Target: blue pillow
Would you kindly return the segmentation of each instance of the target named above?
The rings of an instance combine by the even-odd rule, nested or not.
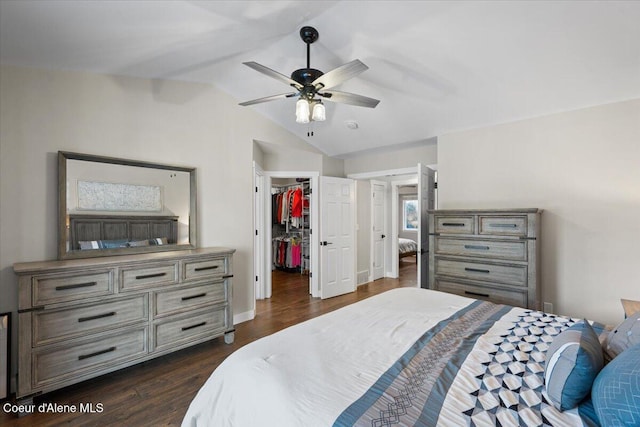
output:
[[[576,324],[559,334],[550,345],[546,355],[545,372],[545,381],[547,396],[555,408],[562,411],[574,408],[589,394],[595,378],[603,366],[603,353],[598,337],[589,323],[585,321]]]
[[[592,392],[592,399],[595,410],[600,422],[603,427],[616,426],[640,426],[640,343],[621,353],[603,369],[594,381]]]
[[[128,240],[126,239],[121,239],[117,240],[103,240],[99,241],[100,247],[104,249],[116,248],[120,248],[127,247]]]

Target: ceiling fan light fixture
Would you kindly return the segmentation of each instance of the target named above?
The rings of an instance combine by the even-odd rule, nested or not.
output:
[[[305,98],[300,98],[296,104],[296,123],[309,123],[310,119],[310,108],[309,103]]]
[[[312,120],[315,121],[325,121],[326,119],[326,113],[324,104],[320,101],[319,101],[314,104],[312,112]]]

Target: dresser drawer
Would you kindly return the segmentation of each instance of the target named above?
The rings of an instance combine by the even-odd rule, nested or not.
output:
[[[142,267],[125,267],[120,270],[120,290],[125,291],[153,287],[161,285],[169,285],[178,283],[178,261],[168,263],[149,264]]]
[[[522,236],[527,236],[527,216],[523,215],[513,216],[485,216],[479,215],[479,234],[484,235]]]
[[[183,271],[183,280],[191,280],[208,277],[217,277],[222,276],[228,273],[228,266],[226,258],[214,258],[210,259],[193,261],[185,261]]]
[[[226,281],[222,278],[219,282],[175,290],[162,291],[155,293],[155,315],[158,316],[180,312],[186,309],[191,309],[210,304],[223,303],[227,300]]]
[[[32,354],[33,362],[32,378],[34,387],[44,386],[48,383],[64,380],[68,377],[80,377],[83,373],[125,362],[143,356],[147,354],[147,327],[120,332],[116,335],[97,338],[93,340],[60,348],[45,350],[37,350]]]
[[[527,286],[527,267],[523,265],[503,265],[462,261],[443,259],[435,259],[435,275],[455,277],[477,280],[494,283],[500,283],[518,286]]]
[[[75,273],[42,275],[33,276],[32,281],[32,302],[33,306],[72,301],[79,300],[99,296],[109,295],[114,293],[114,275],[112,270],[105,270],[101,271]]]
[[[32,313],[33,335],[33,346],[43,345],[58,340],[114,328],[135,322],[148,320],[148,300],[146,294],[134,297],[120,300],[68,309],[36,312]]]
[[[459,283],[436,279],[435,284],[435,289],[441,291],[477,299],[489,301],[496,303],[522,307],[527,307],[527,296],[526,291],[509,290],[493,288],[480,285]]]
[[[527,257],[527,241],[509,241],[487,240],[459,239],[436,236],[435,241],[435,250],[436,254],[490,258],[496,258],[508,260],[526,261]]]
[[[181,342],[185,342],[200,340],[203,338],[213,338],[220,335],[229,326],[226,322],[228,306],[222,306],[214,307],[197,314],[193,314],[188,317],[182,317],[178,319],[168,319],[165,321],[159,322],[154,325],[153,341],[155,350],[161,350],[167,347],[171,347]]]
[[[474,234],[474,216],[445,216],[435,215],[435,233],[454,234]]]

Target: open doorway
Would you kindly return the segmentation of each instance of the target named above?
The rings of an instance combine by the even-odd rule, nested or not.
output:
[[[317,189],[319,173],[313,172],[263,171],[255,164],[255,192],[254,212],[255,234],[254,248],[255,300],[271,299],[273,295],[273,280],[277,286],[291,287],[300,286],[304,287],[304,291],[314,297],[319,296],[318,275],[313,274],[318,265],[317,234],[313,234],[313,230],[318,228],[318,216]]]
[[[398,274],[408,275],[412,274],[417,276],[418,256],[418,246],[420,219],[418,186],[416,184],[398,185],[398,199],[397,203],[398,211],[396,214],[398,230]]]
[[[311,212],[310,206],[311,185],[309,177],[281,178],[273,177],[271,181],[270,191],[271,197],[271,255],[270,259],[272,298],[286,298],[287,294],[299,292],[302,288],[311,289],[311,258],[310,254]]]

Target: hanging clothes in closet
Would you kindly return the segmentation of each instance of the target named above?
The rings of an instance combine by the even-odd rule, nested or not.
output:
[[[303,207],[303,192],[302,188],[298,186],[272,195],[272,220],[273,224],[286,224],[288,223],[294,227],[298,228],[302,225]]]
[[[273,247],[272,249],[274,266],[279,269],[286,271],[298,271],[301,265],[301,239],[297,237],[284,235],[273,238]]]
[[[308,207],[308,198],[304,197],[302,185],[294,184],[272,189],[277,192],[272,195],[272,209],[273,237],[272,242],[273,266],[278,269],[293,272],[302,272],[302,262],[304,249],[303,244],[308,248],[308,236],[305,241],[305,232],[308,233],[308,225],[305,231],[304,206]]]

